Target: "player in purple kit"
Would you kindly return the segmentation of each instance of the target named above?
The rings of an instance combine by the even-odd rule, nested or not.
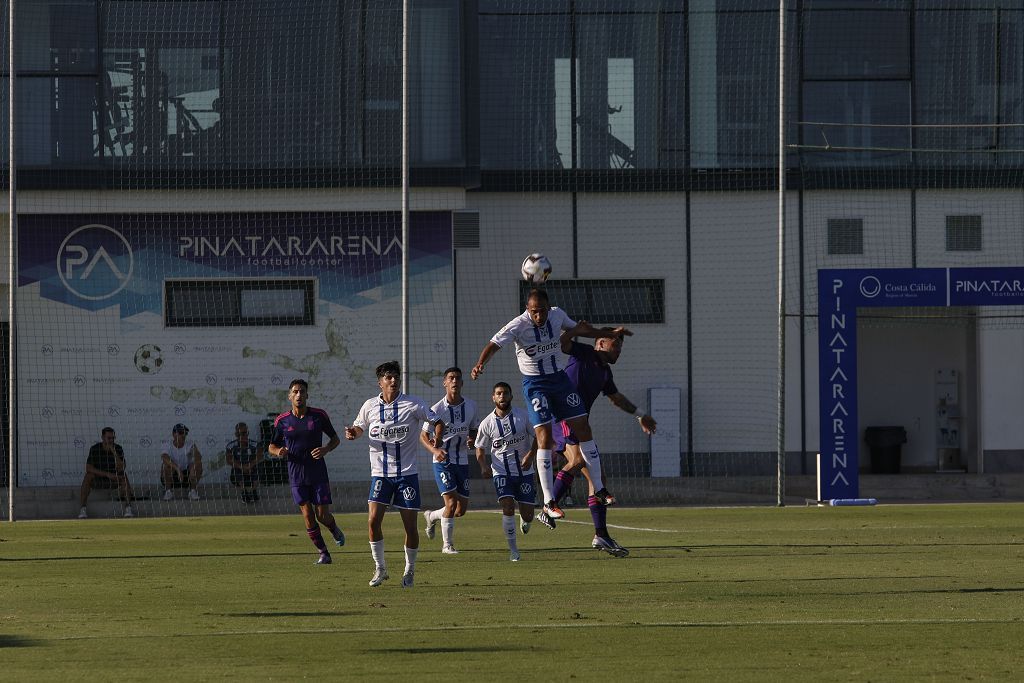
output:
[[[339,547],[344,545],[345,537],[330,510],[332,500],[329,477],[324,456],[340,444],[340,440],[326,412],[320,409],[307,406],[308,384],[304,379],[293,379],[289,386],[288,396],[292,406],[290,411],[281,414],[275,419],[273,436],[268,447],[270,455],[277,458],[287,458],[289,478],[293,499],[299,507],[305,523],[308,536],[320,553],[317,564],[330,564],[332,560],[321,533],[318,522],[328,528]],[[329,438],[328,444],[323,444],[324,434]]]
[[[565,371],[581,396],[588,413],[599,395],[604,393],[614,405],[625,412],[636,416],[641,429],[648,435],[655,432],[657,425],[653,417],[639,413],[639,409],[620,392],[614,383],[611,366],[617,362],[622,350],[623,338],[598,339],[594,347],[576,342],[564,333],[561,338],[562,349],[570,358]],[[628,550],[619,545],[608,533],[606,522],[606,506],[596,499],[593,480],[580,451],[579,441],[569,424],[562,422],[553,429],[557,452],[564,452],[567,462],[555,478],[553,494],[557,503],[569,492],[574,478],[574,471],[582,467],[590,485],[588,503],[595,528],[595,536],[591,546],[617,557],[626,557]]]
[[[526,311],[510,321],[495,334],[482,350],[470,376],[475,380],[482,374],[485,366],[495,353],[510,342],[514,344],[519,368],[523,376],[523,386],[529,420],[535,431],[538,447],[536,459],[543,497],[543,510],[537,519],[553,529],[555,520],[565,516],[553,497],[552,449],[553,445],[552,422],[565,420],[579,437],[582,456],[591,467],[591,475],[598,489],[595,497],[609,504],[615,501],[600,480],[600,455],[592,436],[586,411],[575,388],[564,372],[566,362],[561,350],[560,335],[572,337],[613,338],[633,334],[627,328],[595,328],[585,321],[576,322],[561,309],[550,306],[547,293],[541,289],[534,289],[529,293]]]

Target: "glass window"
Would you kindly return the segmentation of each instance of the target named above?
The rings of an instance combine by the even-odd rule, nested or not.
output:
[[[579,144],[579,166],[583,168],[649,168],[657,166],[656,148],[658,63],[657,16],[652,13],[587,12],[582,10],[577,17],[578,81],[576,127]],[[582,6],[586,11],[595,5],[604,10],[605,3],[590,3]]]
[[[491,169],[559,169],[573,166],[570,146],[571,116],[569,83],[570,25],[569,15],[552,10],[536,14],[481,14],[479,21],[480,67],[480,105],[481,167]]]
[[[545,289],[553,301],[577,320],[584,320],[599,325],[619,324],[664,323],[664,279],[578,279],[574,280],[548,280]],[[521,309],[526,307],[526,300],[532,287],[529,282],[520,282]]]
[[[152,163],[171,158],[215,156],[216,145],[212,144],[220,119],[219,3],[115,2],[106,5],[103,41],[103,73],[102,94],[104,111],[96,131],[105,157],[127,157]]]
[[[605,0],[575,3],[575,15],[570,15],[568,3],[526,4],[537,12],[529,12],[522,4],[496,1],[481,5],[480,28],[481,166],[492,169],[563,169],[567,168],[616,169],[658,168],[685,164],[685,22],[678,5],[650,0],[642,3]]]
[[[166,280],[164,284],[165,302],[165,323],[169,327],[245,326],[315,326],[316,281],[312,279],[290,279],[242,280],[216,279],[212,280]]]
[[[19,72],[57,72],[67,74],[73,73],[95,75],[97,68],[97,8],[94,0],[38,0],[34,2],[18,2],[16,7],[18,27],[16,35],[17,65]],[[6,73],[6,51],[3,69]]]
[[[854,10],[846,9],[826,10],[817,9],[803,13],[804,79],[891,78],[909,78],[910,64],[909,13],[903,10]]]
[[[461,50],[461,19],[458,3],[447,0],[419,0],[414,4],[411,52],[413,56],[410,95],[411,154],[413,163],[429,166],[463,161],[462,139]]]
[[[992,11],[924,11],[916,13],[915,42],[916,123],[949,126],[918,129],[915,148],[947,151],[918,154],[918,163],[929,166],[966,165],[970,166],[1017,165],[1024,159],[1021,155],[1004,153],[977,153],[982,150],[1017,149],[1024,147],[1024,129],[1015,126],[1001,127],[986,124],[1014,124],[1024,120],[1024,86],[1021,75],[1024,28],[1024,12],[1002,10],[997,14]]]
[[[43,167],[56,165],[77,167],[94,163],[95,155],[94,125],[95,121],[95,99],[97,86],[95,77],[80,76],[70,77],[36,77],[20,77],[17,97],[18,163],[25,167]],[[0,138],[5,154],[8,146],[9,127],[7,123],[8,103],[8,80],[5,76],[0,81],[0,116],[3,122]]]
[[[813,81],[804,83],[803,141],[805,145],[829,145],[833,151],[804,152],[804,162],[817,165],[907,164],[910,159],[909,148],[911,144],[910,124],[910,81]]]
[[[772,167],[777,153],[777,87],[778,19],[774,12],[738,12],[691,15],[691,164],[697,168],[726,167]]]

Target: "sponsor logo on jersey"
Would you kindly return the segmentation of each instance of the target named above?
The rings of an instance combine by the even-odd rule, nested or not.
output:
[[[386,425],[375,423],[370,426],[369,434],[370,438],[375,440],[387,442],[395,442],[403,440],[408,434],[410,430],[409,425]]]
[[[552,340],[547,342],[536,344],[534,344],[524,347],[524,351],[528,356],[532,357],[549,353],[554,350],[560,348],[560,341],[556,340]]]
[[[522,433],[505,437],[494,438],[491,443],[492,450],[497,451],[513,447],[525,441],[527,437],[527,433]]]

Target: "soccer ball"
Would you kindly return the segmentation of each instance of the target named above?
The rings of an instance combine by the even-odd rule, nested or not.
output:
[[[552,272],[552,266],[547,257],[539,253],[533,253],[526,257],[522,264],[521,270],[522,278],[526,281],[535,284],[541,284],[545,282]]]
[[[162,368],[163,362],[162,353],[160,347],[154,344],[144,344],[136,350],[134,357],[134,363],[139,372],[146,374],[155,374]]]

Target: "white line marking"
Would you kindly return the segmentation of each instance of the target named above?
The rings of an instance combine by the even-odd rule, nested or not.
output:
[[[607,524],[607,528],[619,529],[624,530],[674,534],[683,532],[676,530],[648,528],[624,526],[620,525]],[[556,520],[557,524],[571,524],[588,526],[592,526],[592,522],[588,522],[576,521],[563,518],[563,519]],[[477,511],[493,514],[501,514],[501,511],[488,510],[486,511]]]

